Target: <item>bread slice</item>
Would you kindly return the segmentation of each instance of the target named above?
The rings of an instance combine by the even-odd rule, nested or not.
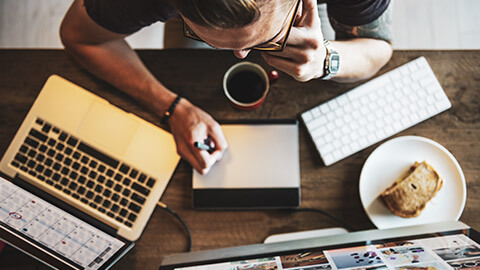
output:
[[[405,175],[398,180],[381,194],[383,200],[392,213],[400,217],[409,218],[418,216],[426,206],[427,202],[433,198],[441,188],[443,184],[443,180],[438,173],[427,162],[423,161],[422,163],[416,162]]]

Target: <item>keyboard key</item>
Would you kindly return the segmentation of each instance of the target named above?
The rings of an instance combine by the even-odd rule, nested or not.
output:
[[[124,178],[123,183],[124,185],[128,187],[130,185],[131,181],[129,178]]]
[[[97,182],[102,183],[104,183],[105,179],[106,178],[102,175],[99,175],[97,179]]]
[[[115,180],[120,182],[122,179],[122,175],[118,173],[115,175],[115,179],[114,177]]]
[[[120,205],[125,206],[128,204],[128,200],[124,198],[122,198],[120,202]]]
[[[121,197],[117,194],[113,194],[112,197],[112,201],[117,202],[120,198]]]
[[[65,158],[64,163],[65,165],[70,166],[72,164],[72,160],[69,158]]]
[[[106,208],[108,209],[110,207],[111,203],[109,200],[104,200],[103,204],[102,205]]]
[[[130,194],[132,192],[128,189],[124,189],[122,193],[122,195],[126,196],[127,198]]]
[[[42,130],[45,134],[46,133],[50,132],[52,126],[50,124],[46,123],[45,124],[42,128]]]
[[[49,180],[48,180],[45,182],[49,185],[53,185],[55,183],[53,181]]]
[[[86,189],[82,186],[80,186],[77,191],[77,192],[79,195],[83,195],[86,191]]]
[[[62,155],[64,154],[58,153],[55,157],[56,160],[60,162],[63,161],[64,156]]]
[[[96,172],[92,170],[91,172],[90,170],[89,176],[90,178],[95,179],[97,177],[97,173]]]
[[[119,169],[122,173],[127,174],[130,169],[130,167],[124,164],[123,163],[120,167],[120,169]]]
[[[151,191],[146,188],[136,183],[133,183],[132,185],[132,189],[133,189],[146,196],[148,196],[150,192]]]
[[[140,183],[144,183],[147,177],[146,175],[142,174],[141,173],[138,179],[138,180]]]
[[[90,159],[86,156],[83,156],[81,160],[82,163],[87,164],[89,160]]]
[[[27,157],[19,153],[17,153],[15,157],[15,160],[19,161],[21,163],[26,163],[28,159]]]
[[[65,147],[64,144],[63,145],[60,141],[59,144],[58,142],[55,148],[60,151],[62,151],[64,148]]]
[[[80,197],[78,194],[72,194],[72,197],[78,200]]]
[[[134,169],[132,169],[132,171],[130,173],[130,178],[131,176],[134,180],[137,176],[138,174],[138,171]]]
[[[116,160],[103,153],[102,153],[83,143],[80,143],[78,147],[78,149],[101,161],[101,162],[105,163],[114,168],[117,168],[119,162]]]
[[[68,188],[64,188],[66,189],[63,189],[63,192],[68,195],[70,195],[72,193]]]
[[[67,144],[73,147],[75,147],[77,145],[78,141],[79,140],[71,136],[69,139],[68,137]]]
[[[44,121],[42,119],[38,118],[35,120],[35,123],[39,125],[43,125],[44,123]]]
[[[114,188],[115,191],[120,192],[122,190],[122,186],[120,184],[116,184]]]
[[[78,184],[72,181],[68,187],[70,187],[68,188],[72,190],[72,191],[76,190],[76,189],[78,186]]]
[[[133,224],[127,221],[125,221],[124,224],[129,227],[132,227],[133,225]]]
[[[112,218],[115,216],[112,212],[108,212],[107,215],[108,216]]]
[[[100,207],[98,209],[101,213],[105,213],[106,211],[104,208]]]
[[[122,208],[119,214],[120,216],[125,217],[126,217],[126,216],[128,212],[126,209]]]
[[[77,160],[81,157],[81,154],[77,151],[75,151],[73,155],[72,155],[74,159],[78,159]]]
[[[12,160],[11,165],[17,168],[21,165],[20,164],[14,161],[13,162]]]
[[[34,140],[29,137],[28,136],[25,140],[25,143],[30,146],[34,148],[36,148],[40,145],[39,144],[36,140]]]
[[[61,167],[60,163],[56,162],[55,162],[53,166],[53,170],[54,168],[57,172],[58,171],[62,168]]]
[[[94,195],[95,194],[91,191],[89,191],[86,193],[86,196],[88,199],[92,199]]]
[[[67,178],[63,177],[60,182],[63,186],[67,186],[69,182],[69,180]]]
[[[105,189],[103,193],[103,196],[107,198],[111,195],[111,190],[107,189]]]
[[[73,151],[73,149],[69,147],[68,147],[66,148],[65,148],[64,152],[66,153],[64,154],[71,155]]]
[[[68,175],[70,171],[71,170],[67,167],[63,167],[61,170],[61,173],[64,175]]]
[[[44,175],[48,177],[50,177],[52,174],[53,173],[52,170],[51,170],[47,168],[44,172]]]
[[[93,169],[97,167],[96,166],[99,164],[94,160],[91,160],[89,166],[90,167]]]
[[[128,221],[129,220],[133,222],[136,220],[137,216],[135,214],[131,213],[130,214],[128,217]]]
[[[89,171],[87,167],[83,166],[80,171],[81,171],[81,173],[85,175],[88,174]]]
[[[68,135],[66,133],[62,132],[59,137],[59,140],[64,142],[67,138]]]
[[[32,168],[33,169],[36,165],[37,163],[33,160],[29,160],[27,163],[27,167]]]
[[[34,129],[31,129],[29,133],[29,135],[30,135],[43,142],[46,142],[48,138],[47,136],[40,132]]]
[[[77,162],[74,162],[72,166],[73,169],[78,170],[79,170],[80,166],[81,165]]]
[[[151,188],[153,187],[156,181],[155,179],[151,178],[150,178],[147,183],[147,186]]]
[[[28,147],[24,145],[22,145],[19,150],[21,153],[26,153],[28,151]]]
[[[36,177],[37,175],[38,174],[34,171],[32,170],[31,169],[28,173],[33,176]]]
[[[110,180],[107,180],[106,185],[106,186],[111,188],[112,187],[113,187],[114,182]]]
[[[79,176],[78,181],[77,179],[78,183],[83,184],[86,182],[86,177],[82,176]]]
[[[132,202],[131,202],[128,207],[131,210],[137,213],[139,213],[141,209],[141,207],[136,204]]]
[[[82,198],[79,200],[83,203],[87,204],[88,202],[88,200],[84,198]]]
[[[111,208],[111,211],[115,213],[119,210],[119,206],[117,204],[113,204]]]
[[[88,205],[91,207],[95,209],[97,208],[97,205],[94,203],[92,202]]]
[[[102,173],[105,172],[106,168],[105,166],[101,164],[98,168],[98,171]]]
[[[55,140],[51,138],[48,140],[48,145],[52,147],[56,144],[56,140]]]
[[[95,202],[97,203],[101,203],[102,199],[103,200],[101,196],[100,195],[96,195],[94,199]]]
[[[57,127],[53,127],[53,132],[55,133],[59,133],[60,131]]]
[[[45,167],[41,164],[38,164],[36,168],[35,169],[38,173],[42,173]]]
[[[33,157],[31,158],[36,157],[34,156],[38,153],[34,150],[32,148],[28,153],[27,155],[30,157]]]
[[[116,220],[123,223],[123,219],[120,217],[116,217],[115,220]]]
[[[38,154],[36,157],[36,160],[39,162],[43,162],[43,161],[45,158],[46,157],[42,154]]]
[[[107,176],[112,177],[114,175],[114,171],[110,169],[108,169],[107,174],[106,172]]]
[[[93,181],[89,180],[86,185],[88,188],[93,188],[93,187],[95,184]]]
[[[47,153],[48,156],[50,157],[54,157],[56,153],[53,149],[49,149]]]
[[[99,184],[98,183],[95,187],[95,192],[100,193],[103,191],[103,186]]]
[[[136,194],[138,193],[133,193],[131,197],[132,200],[139,203],[139,204],[143,205],[145,201],[145,198],[140,195]]]

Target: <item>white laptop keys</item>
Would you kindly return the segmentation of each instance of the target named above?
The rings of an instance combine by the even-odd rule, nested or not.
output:
[[[176,152],[175,143],[171,134],[132,114],[115,107],[105,100],[58,76],[52,75],[47,81],[9,146],[0,163],[1,172],[17,182],[23,181],[67,204],[77,209],[105,225],[114,229],[118,235],[130,241],[134,241],[139,238],[176,167],[180,158]]]

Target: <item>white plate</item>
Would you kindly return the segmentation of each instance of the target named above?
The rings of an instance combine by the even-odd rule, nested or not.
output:
[[[359,186],[360,197],[364,208],[371,221],[380,229],[423,224],[443,221],[458,220],[463,211],[466,199],[466,187],[464,175],[460,166],[454,157],[446,148],[434,141],[423,137],[413,136],[404,136],[395,138],[384,143],[372,152],[363,166],[360,177]],[[415,161],[421,162],[426,160],[444,179],[443,187],[431,201],[427,203],[426,207],[418,217],[412,218],[402,218],[391,213],[378,196],[413,165]]]

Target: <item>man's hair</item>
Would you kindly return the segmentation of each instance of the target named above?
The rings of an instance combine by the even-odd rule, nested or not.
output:
[[[196,24],[214,28],[231,28],[242,27],[256,21],[260,16],[260,11],[259,6],[256,0],[170,0],[171,4],[184,16]]]

